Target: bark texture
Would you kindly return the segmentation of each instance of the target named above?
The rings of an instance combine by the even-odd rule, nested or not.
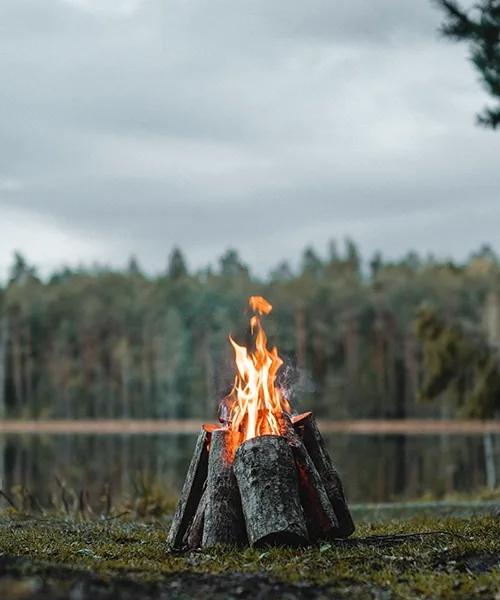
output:
[[[354,532],[355,528],[345,497],[339,472],[334,468],[315,419],[312,413],[307,413],[295,418],[293,424],[295,430],[301,439],[321,478],[329,498],[338,521],[338,528],[334,533],[334,537],[345,538],[349,536]]]
[[[276,545],[299,546],[308,546],[309,542],[304,513],[300,501],[298,476],[293,455],[288,441],[285,437],[267,435],[250,439],[239,446],[235,454],[233,466],[242,501],[242,505],[248,537],[250,544],[256,546]]]
[[[316,467],[299,436],[291,426],[287,433],[299,476],[299,492],[302,506],[304,510],[310,542],[338,537],[339,529],[339,523],[320,475]]]
[[[233,468],[234,451],[238,446],[242,438],[240,433],[222,429],[213,432],[211,438],[208,467],[207,492],[207,503],[205,515],[203,534],[203,547],[209,547],[220,545],[246,545],[248,541],[240,494]]]
[[[211,433],[216,426],[205,425],[199,435],[195,449],[181,493],[180,497],[167,538],[167,543],[169,547],[176,549],[180,548],[185,534],[191,522],[195,515],[202,496],[208,470],[208,450],[211,437]]]
[[[183,537],[182,546],[189,548],[200,548],[202,544],[203,530],[204,530],[205,514],[208,501],[208,495],[206,485],[195,514],[188,527]]]

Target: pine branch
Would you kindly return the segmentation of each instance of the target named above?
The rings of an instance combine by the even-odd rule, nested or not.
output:
[[[500,0],[484,0],[473,7],[479,12],[479,17],[475,20],[469,17],[469,13],[462,8],[458,0],[432,0],[445,14],[445,21],[438,30],[442,36],[456,42],[467,41],[470,45],[471,60],[476,70],[480,73],[483,84],[488,94],[496,98],[500,98]],[[500,107],[492,109],[487,107],[476,118],[476,124],[487,128],[496,129],[500,124]]]
[[[479,126],[492,129],[495,129],[500,126],[500,107],[496,109],[485,108],[482,113],[478,114],[476,118],[476,122]]]
[[[473,22],[461,8],[459,4],[456,0],[433,0],[434,3],[445,12],[447,21],[440,26],[439,31],[441,35],[454,41],[458,41],[469,40],[475,37],[477,30],[477,23]]]

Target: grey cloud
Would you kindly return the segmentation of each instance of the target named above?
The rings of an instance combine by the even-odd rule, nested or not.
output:
[[[353,0],[342,4],[329,1],[232,1],[138,2],[136,12],[92,13],[63,1],[3,0],[0,10],[1,34],[0,73],[4,82],[0,123],[0,173],[23,184],[17,194],[0,193],[0,206],[15,206],[52,217],[65,229],[106,239],[116,250],[113,260],[134,250],[148,266],[159,266],[174,243],[183,246],[196,264],[211,261],[225,246],[238,246],[261,271],[309,243],[324,244],[328,236],[357,232],[368,252],[378,246],[389,252],[442,240],[434,225],[438,215],[457,213],[465,224],[464,207],[478,202],[492,216],[500,177],[495,166],[500,138],[473,129],[473,114],[482,98],[463,55],[437,39],[439,16],[427,2]],[[475,242],[479,234],[456,225],[457,234],[448,247]],[[388,231],[382,220],[398,219],[399,231]],[[412,236],[414,219],[422,223],[420,237]],[[428,219],[428,242],[421,240]]]

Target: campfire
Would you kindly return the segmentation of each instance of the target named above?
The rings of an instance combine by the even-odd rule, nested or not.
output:
[[[305,546],[324,540],[349,537],[355,528],[346,502],[340,477],[333,466],[312,413],[293,416],[288,402],[275,382],[282,363],[276,347],[268,351],[266,337],[260,319],[273,308],[263,297],[252,296],[248,304],[254,313],[250,321],[251,331],[255,338],[254,348],[250,350],[229,339],[235,354],[236,374],[232,391],[220,404],[218,425],[204,425],[198,439],[168,536],[168,544],[173,549],[208,547],[222,544],[263,546],[270,545]]]

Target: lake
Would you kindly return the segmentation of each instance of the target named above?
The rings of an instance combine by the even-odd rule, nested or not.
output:
[[[196,441],[196,434],[186,433],[126,434],[76,434],[0,433],[0,472],[3,490],[24,489],[42,505],[47,505],[50,493],[61,494],[57,479],[78,494],[83,488],[92,502],[98,499],[107,485],[113,499],[133,494],[139,480],[160,481],[172,496],[178,493],[182,485]],[[448,492],[470,492],[486,485],[485,451],[482,435],[440,434],[416,435],[358,434],[336,432],[323,434],[333,462],[341,474],[349,503],[368,503],[415,499],[427,494],[439,497]],[[500,434],[493,434],[491,438],[496,456],[497,469],[500,469]]]

